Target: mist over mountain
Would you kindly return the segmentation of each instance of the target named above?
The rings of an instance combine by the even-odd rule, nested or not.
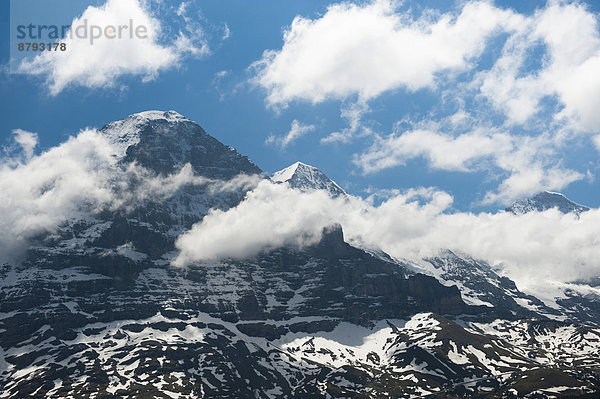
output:
[[[2,193],[2,248],[21,246],[20,257],[0,263],[0,398],[45,397],[200,397],[212,398],[411,397],[549,397],[555,394],[588,397],[600,389],[597,358],[600,351],[600,291],[584,279],[598,272],[593,262],[597,211],[573,203],[557,193],[543,193],[497,214],[472,215],[446,212],[452,201],[449,194],[426,188],[396,195],[378,206],[350,195],[317,168],[298,162],[269,177],[249,159],[212,137],[196,123],[173,111],[146,111],[106,125],[98,131],[86,131],[55,148],[0,172],[0,188],[16,187]],[[525,222],[539,240],[553,240],[547,226],[552,222],[578,240],[564,240],[563,245],[577,245],[582,255],[573,256],[572,247],[553,245],[543,250],[559,261],[555,269],[537,270],[537,274],[548,273],[556,284],[545,296],[528,292],[510,276],[525,275],[525,265],[537,266],[534,248],[547,241],[531,241],[531,247],[519,242],[524,252],[515,254],[508,235],[524,231]],[[539,212],[556,207],[560,212],[549,216]],[[522,260],[516,267],[509,253]]]

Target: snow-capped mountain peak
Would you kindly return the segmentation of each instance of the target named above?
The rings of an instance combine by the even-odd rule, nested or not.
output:
[[[137,145],[140,141],[140,136],[143,126],[152,122],[159,121],[163,121],[169,123],[176,123],[186,121],[193,122],[175,111],[167,111],[149,110],[127,116],[124,119],[112,122],[104,126],[101,130],[103,134],[113,146],[115,152],[115,156],[120,159],[125,156],[128,148]]]
[[[150,120],[164,119],[170,121],[178,121],[185,120],[190,121],[190,119],[184,116],[173,110],[166,111],[154,110],[147,110],[149,111],[144,111],[134,114],[130,115],[129,118],[143,119]]]
[[[296,172],[296,171],[300,165],[311,167],[311,166],[305,164],[299,161],[281,170],[274,173],[271,177],[273,181],[278,182],[284,182],[289,180],[293,177]]]
[[[274,181],[279,183],[288,182],[291,187],[304,191],[319,190],[326,190],[334,197],[346,195],[345,191],[337,184],[316,167],[301,162],[297,162],[286,168],[274,173],[271,178]]]
[[[556,208],[561,212],[565,213],[569,213],[573,212],[579,214],[588,210],[588,207],[578,204],[568,199],[567,197],[560,193],[548,191],[543,191],[528,199],[524,199],[516,201],[510,206],[506,208],[506,211],[517,215],[535,211],[544,211],[549,209]]]
[[[100,129],[100,133],[104,135],[112,146],[116,157],[126,163],[133,162],[156,172],[166,174],[172,173],[182,166],[188,163],[193,167],[195,173],[207,177],[223,179],[229,179],[240,173],[264,175],[262,171],[246,157],[240,154],[230,146],[226,146],[210,135],[195,122],[174,111],[159,111],[153,110],[133,114],[121,120],[109,123]]]

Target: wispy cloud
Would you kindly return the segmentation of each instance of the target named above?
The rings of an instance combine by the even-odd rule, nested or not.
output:
[[[371,135],[372,130],[362,124],[362,117],[370,111],[368,104],[364,101],[358,101],[341,107],[341,117],[346,120],[348,126],[342,130],[333,132],[321,139],[321,143],[325,144],[328,143],[334,143],[338,142],[343,143],[349,143],[357,136]]]
[[[22,129],[14,129],[12,132],[14,136],[14,140],[21,148],[24,156],[26,160],[30,159],[34,155],[34,150],[38,143],[38,137],[37,133],[30,132]]]
[[[278,146],[283,149],[293,142],[307,133],[315,130],[315,125],[305,125],[297,120],[293,120],[289,131],[285,135],[281,136],[274,136],[272,135],[267,138],[265,142],[268,144],[273,144]]]
[[[398,124],[395,131],[389,135],[377,136],[374,143],[363,152],[355,155],[353,162],[367,175],[389,168],[404,165],[411,159],[424,158],[431,169],[467,173],[482,171],[487,171],[502,179],[496,190],[487,192],[482,200],[483,204],[501,203],[506,204],[516,199],[526,197],[546,189],[560,190],[572,183],[585,178],[583,173],[564,167],[559,160],[560,143],[547,134],[536,136],[520,136],[512,135],[505,130],[486,126],[475,126],[467,115],[460,113],[458,122],[456,114],[438,122],[426,121]],[[462,123],[460,129],[453,128],[456,122]],[[408,128],[401,131],[400,127],[409,124]]]

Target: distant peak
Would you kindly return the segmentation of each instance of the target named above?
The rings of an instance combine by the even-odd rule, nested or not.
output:
[[[319,169],[313,166],[298,161],[293,164],[277,172],[272,175],[272,180],[276,182],[283,182],[288,181],[295,175],[298,170],[312,170],[317,171],[322,174]]]
[[[335,197],[347,195],[343,189],[316,167],[298,161],[284,169],[274,173],[271,178],[274,182],[281,183],[286,182],[292,187],[303,191],[320,190],[325,190]]]
[[[555,208],[564,213],[569,213],[573,212],[579,214],[588,210],[589,208],[572,201],[563,194],[558,192],[554,192],[546,190],[539,193],[530,198],[516,201],[505,210],[515,214],[522,214],[534,211],[538,211],[541,212],[550,209]]]

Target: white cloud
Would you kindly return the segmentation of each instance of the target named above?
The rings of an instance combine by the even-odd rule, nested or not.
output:
[[[223,33],[221,37],[221,40],[226,40],[230,38],[232,33],[227,23],[226,22],[223,26]]]
[[[293,120],[291,124],[290,130],[284,135],[280,137],[271,135],[266,140],[266,144],[273,144],[277,145],[282,148],[285,148],[291,143],[307,133],[315,130],[315,125],[305,125],[301,123],[297,120]]]
[[[544,190],[552,190],[559,191],[575,181],[582,180],[585,176],[584,174],[570,169],[565,169],[559,165],[547,166],[537,163],[528,163],[520,168],[513,168],[509,176],[503,180],[495,192],[487,192],[482,202],[484,204],[507,204],[517,199],[532,195]]]
[[[378,138],[375,144],[364,153],[355,157],[355,163],[366,173],[372,173],[387,168],[399,165],[404,165],[407,160],[419,157],[427,158],[431,167],[435,169],[457,171],[468,171],[471,164],[484,158],[489,157],[501,152],[507,152],[513,150],[513,140],[511,136],[506,134],[482,131],[469,132],[455,137],[429,130],[416,129],[400,134],[395,133],[383,138]]]
[[[354,162],[365,174],[374,173],[384,169],[404,165],[407,161],[418,158],[424,158],[428,163],[429,167],[435,170],[470,172],[485,170],[498,177],[504,177],[497,189],[486,193],[482,204],[502,203],[506,204],[516,199],[532,195],[543,190],[560,190],[573,182],[585,178],[582,173],[564,167],[556,159],[560,149],[560,143],[545,134],[537,137],[516,136],[487,127],[473,127],[468,115],[463,113],[453,115],[439,123],[433,122],[420,122],[403,132],[399,132],[397,127],[395,132],[386,136],[377,136],[373,145],[362,153],[355,155]],[[452,126],[458,124],[463,128],[472,128],[462,133],[456,133]],[[445,134],[440,131],[446,129]]]
[[[356,155],[354,161],[363,172],[369,173],[404,164],[408,160],[422,156],[432,169],[469,172],[487,170],[489,176],[498,175],[499,187],[485,194],[484,203],[504,202],[545,189],[559,190],[584,177],[582,172],[565,167],[566,149],[578,131],[600,132],[600,40],[597,15],[578,2],[550,1],[530,15],[496,7],[490,2],[465,2],[454,12],[441,13],[427,8],[416,18],[392,0],[375,0],[358,4],[347,2],[330,6],[325,14],[313,19],[297,16],[285,32],[281,49],[264,52],[262,59],[253,65],[256,75],[253,81],[267,92],[266,101],[270,107],[284,107],[294,101],[306,101],[314,104],[329,100],[342,100],[342,116],[348,126],[321,139],[322,143],[348,143],[360,136],[372,136],[374,141],[367,149]],[[432,129],[417,126],[401,134],[381,135],[366,127],[364,118],[370,111],[369,103],[384,93],[399,88],[406,89],[402,96],[410,96],[412,91],[427,88],[439,94],[440,104],[417,111],[439,126]],[[501,55],[490,54],[491,68],[479,63],[480,57],[492,42]],[[461,110],[450,118],[443,112],[453,105],[471,110],[470,116]],[[464,130],[439,128],[453,118]],[[479,131],[477,126],[485,126],[489,131]]]
[[[324,191],[306,193],[291,189],[287,184],[275,184],[255,177],[241,176],[229,182],[217,182],[193,175],[189,164],[171,176],[159,176],[136,165],[120,165],[114,155],[120,151],[96,131],[86,130],[62,144],[38,155],[17,157],[14,162],[3,162],[0,168],[0,256],[5,260],[27,245],[27,240],[40,232],[55,230],[64,220],[92,214],[103,209],[124,209],[148,200],[164,200],[184,184],[206,185],[211,190],[234,190],[240,187],[254,188],[238,206],[226,212],[214,210],[176,242],[181,252],[176,261],[177,265],[231,257],[241,258],[284,245],[302,246],[317,242],[324,227],[339,223],[343,226],[347,240],[357,245],[381,248],[395,257],[417,260],[446,248],[467,253],[496,265],[525,288],[540,278],[565,282],[599,275],[600,255],[600,209],[584,213],[579,218],[552,211],[517,216],[503,212],[494,214],[450,212],[453,198],[446,193],[432,189],[415,189],[402,193],[394,192],[378,206],[372,198],[332,198]],[[20,134],[16,139],[25,137],[23,151],[27,152],[34,145],[33,134]],[[519,162],[519,157],[527,158],[527,145],[521,153],[513,153],[502,162]]]
[[[109,38],[105,34],[90,43],[91,27],[86,38],[80,38],[76,35],[66,37],[63,41],[66,45],[66,51],[43,52],[32,59],[25,59],[20,66],[20,73],[49,74],[47,81],[51,95],[56,95],[67,87],[77,85],[92,88],[116,87],[119,77],[126,74],[142,74],[145,81],[156,78],[159,72],[177,66],[186,54],[199,55],[208,53],[208,46],[203,39],[202,32],[195,28],[181,32],[168,43],[164,44],[160,20],[154,17],[140,0],[108,0],[102,7],[89,6],[80,17],[73,19],[72,26],[76,29],[86,23],[88,27],[95,25],[104,30],[110,26],[118,27],[108,33],[115,36],[120,30],[121,38]],[[145,26],[147,33],[140,32],[140,38],[130,35],[130,20],[135,30],[137,26]],[[119,30],[118,26],[126,26],[129,28]]]
[[[177,246],[181,252],[175,263],[180,266],[199,261],[212,261],[216,259],[252,257],[262,251],[286,245],[305,245],[317,242],[324,227],[339,222],[343,227],[346,241],[359,246],[382,249],[396,258],[418,261],[424,257],[436,255],[442,248],[458,251],[489,262],[518,283],[520,288],[527,289],[548,281],[565,282],[594,277],[600,274],[600,210],[595,209],[577,216],[572,214],[562,214],[555,210],[516,216],[507,212],[473,214],[460,212],[449,212],[453,198],[446,193],[432,189],[415,189],[402,193],[396,192],[377,207],[371,201],[350,196],[348,200],[331,198],[324,192],[305,193],[291,189],[286,184],[275,184],[265,181],[258,185],[239,206],[226,212],[215,211],[178,239]]]
[[[600,72],[600,50],[596,56],[590,58],[573,69],[571,73],[558,83],[557,90],[565,107],[558,117],[574,121],[574,126],[583,131],[590,132],[600,132],[600,114],[597,109],[600,109]]]
[[[248,193],[246,198],[240,205],[226,212],[214,209],[189,231],[178,238],[176,245],[180,252],[173,264],[183,266],[196,260],[213,260],[226,257],[231,258],[242,258],[256,254],[267,249],[280,247],[284,245],[305,245],[316,242],[320,239],[322,228],[330,224],[328,194],[324,191],[304,193],[289,189],[288,184],[275,184],[264,180],[252,191]]]
[[[75,138],[71,138],[65,143],[14,167],[10,167],[7,162],[0,168],[0,246],[3,258],[14,255],[13,251],[23,245],[27,238],[42,231],[54,229],[60,222],[85,210],[94,210],[101,204],[110,202],[111,196],[107,184],[108,177],[105,172],[112,162],[110,147],[93,132],[85,130]]]
[[[540,111],[540,101],[546,97],[555,97],[563,108],[555,117],[567,121],[569,125],[580,130],[596,132],[600,131],[600,117],[596,111],[600,105],[600,78],[597,72],[600,67],[600,35],[598,31],[598,18],[582,4],[576,3],[552,2],[545,8],[539,10],[532,16],[524,19],[523,29],[509,38],[505,44],[501,56],[490,70],[482,72],[475,81],[475,86],[480,85],[481,93],[497,108],[504,111],[510,123],[523,125]],[[531,69],[524,63],[534,57],[541,61],[539,67]]]
[[[187,7],[189,6],[189,2],[188,2],[182,1],[184,2],[181,2],[177,9],[176,14],[181,17],[181,16],[185,16],[187,11]]]
[[[368,113],[370,109],[367,103],[363,101],[359,101],[349,105],[343,106],[341,110],[341,117],[347,121],[348,126],[340,131],[333,132],[321,139],[321,143],[336,143],[334,142],[348,143],[353,140],[356,136],[364,136],[372,134],[371,129],[363,125],[361,121],[364,115]]]
[[[593,136],[592,141],[598,151],[600,151],[600,135],[595,135],[597,136]]]
[[[345,3],[330,6],[323,16],[312,20],[297,16],[284,34],[282,49],[266,51],[261,60],[253,64],[256,71],[255,83],[267,91],[267,103],[271,106],[285,106],[294,99],[316,103],[331,99],[344,100],[355,97],[363,103],[393,89],[402,88],[412,91],[424,88],[435,88],[437,79],[442,76],[449,82],[457,82],[457,73],[480,69],[476,62],[491,38],[502,31],[508,34],[501,55],[489,70],[481,70],[469,86],[472,91],[479,92],[507,116],[511,124],[524,124],[540,111],[542,98],[555,97],[563,109],[554,116],[583,131],[600,132],[600,114],[596,111],[600,105],[600,74],[596,73],[600,66],[600,35],[598,29],[598,17],[581,3],[552,1],[530,16],[495,7],[487,2],[466,2],[459,12],[440,14],[427,9],[416,21],[406,12],[399,11],[397,3],[390,0],[375,0],[364,5]],[[338,133],[331,136],[332,140],[343,136]]]
[[[13,132],[15,142],[20,146],[26,159],[29,159],[33,156],[34,150],[38,143],[38,134],[34,133],[21,129],[15,129],[11,132]]]
[[[317,103],[329,99],[343,99],[356,95],[363,101],[376,97],[386,91],[402,87],[412,91],[435,86],[436,75],[444,71],[460,72],[471,68],[470,61],[480,55],[489,36],[501,30],[516,30],[521,25],[522,17],[512,12],[498,9],[486,2],[467,2],[458,15],[450,13],[434,18],[427,12],[418,20],[412,20],[407,14],[399,13],[395,2],[390,0],[378,0],[362,6],[350,3],[333,4],[322,17],[313,20],[297,16],[285,33],[283,47],[279,50],[265,51],[262,59],[254,64],[257,74],[255,82],[267,91],[267,101],[271,106],[284,105],[294,100],[303,100]]]

